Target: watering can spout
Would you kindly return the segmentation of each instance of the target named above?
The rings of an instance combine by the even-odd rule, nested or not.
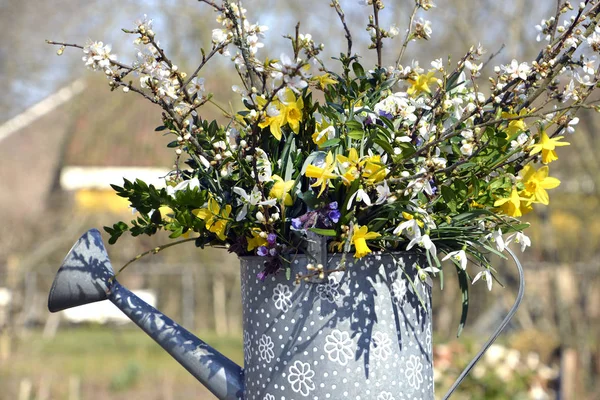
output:
[[[55,278],[49,294],[48,307],[52,313],[77,306],[108,299],[160,345],[218,398],[230,400],[243,398],[244,384],[244,374],[243,369],[153,307],[149,305],[115,280],[113,270],[98,230],[92,229],[85,233],[75,244],[66,257]]]

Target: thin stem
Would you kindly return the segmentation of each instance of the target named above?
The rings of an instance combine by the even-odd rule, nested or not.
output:
[[[196,237],[192,238],[189,238],[170,243],[156,247],[143,253],[139,254],[130,260],[118,270],[118,272],[110,279],[113,280],[117,278],[117,277],[123,270],[136,261],[150,254],[156,254],[161,251],[167,248],[171,247],[187,242],[193,241],[197,239]]]
[[[409,19],[409,24],[404,41],[401,47],[396,63],[396,67],[397,69],[400,65],[401,61],[408,45],[411,36],[414,23],[414,19],[416,15],[417,11],[419,7],[418,5],[415,5]]]
[[[382,37],[381,30],[379,22],[379,0],[373,0],[374,24],[375,34],[376,43],[375,41],[377,56],[377,67],[381,69],[382,63]]]
[[[345,32],[345,36],[347,41],[347,57],[350,58],[351,56],[351,51],[353,42],[351,34],[345,19],[345,15],[338,0],[332,0],[331,5],[335,10],[343,26]]]

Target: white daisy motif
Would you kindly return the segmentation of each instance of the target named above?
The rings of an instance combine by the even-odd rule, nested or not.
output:
[[[396,400],[390,392],[384,392],[386,391],[382,392],[378,395],[377,400]]]
[[[392,351],[391,346],[392,342],[387,334],[382,332],[377,332],[373,335],[372,342],[373,346],[372,351],[374,358],[384,361],[391,355]]]
[[[412,354],[406,364],[405,375],[408,381],[409,385],[415,389],[419,389],[420,386],[423,381],[423,377],[422,373],[423,365],[418,357]]]
[[[303,396],[308,396],[311,391],[315,389],[315,385],[312,379],[315,374],[312,370],[309,363],[304,363],[300,361],[297,361],[289,368],[288,381],[291,385],[293,392],[299,393]]]
[[[407,285],[405,280],[401,278],[397,278],[392,285],[392,293],[394,301],[399,305],[403,303],[407,293]]]
[[[329,276],[327,283],[319,285],[317,288],[317,292],[321,300],[326,300],[331,303],[335,303],[336,299],[340,297],[339,284],[333,276]]]
[[[244,332],[243,339],[244,355],[244,359],[245,365],[249,365],[251,356],[251,342],[250,335],[248,332]]]
[[[261,359],[268,363],[274,358],[274,351],[273,353],[274,344],[272,340],[269,336],[263,334],[260,338],[258,348],[259,354]]]
[[[267,392],[263,398],[263,400],[275,400],[275,396],[271,394],[268,394]]]
[[[277,309],[282,311],[287,312],[292,305],[291,298],[292,294],[288,286],[279,283],[274,289],[272,299]]]
[[[343,332],[339,330],[333,330],[326,338],[326,343],[324,347],[325,352],[327,353],[330,361],[337,362],[344,367],[353,356],[353,342],[347,332]]]

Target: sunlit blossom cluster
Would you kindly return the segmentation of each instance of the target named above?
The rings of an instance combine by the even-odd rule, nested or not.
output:
[[[377,62],[366,70],[353,52],[350,32],[338,2],[331,2],[348,39],[348,49],[333,63],[320,57],[323,45],[315,43],[310,34],[297,32],[289,38],[291,50],[274,58],[267,56],[262,40],[268,27],[248,22],[245,9],[238,3],[202,1],[217,10],[216,28],[212,31],[212,48],[204,54],[201,66],[189,76],[168,59],[156,39],[149,19],[142,20],[130,33],[136,36],[137,60],[130,66],[117,62],[109,47],[98,41],[83,47],[85,64],[95,70],[106,70],[111,84],[140,94],[163,108],[163,126],[156,129],[172,135],[176,161],[165,190],[128,180],[116,193],[129,199],[140,215],[129,225],[122,222],[106,228],[114,241],[123,233],[152,234],[161,228],[171,232],[171,238],[185,237],[199,245],[222,245],[239,255],[259,255],[265,260],[261,277],[290,267],[296,254],[307,252],[306,232],[315,233],[326,241],[330,252],[340,252],[358,258],[383,251],[420,251],[426,261],[419,267],[418,280],[426,281],[442,269],[442,261],[452,261],[459,271],[475,281],[483,280],[491,290],[494,277],[488,255],[502,252],[509,243],[518,243],[522,250],[531,245],[519,218],[537,206],[549,204],[548,190],[558,187],[560,180],[550,176],[549,164],[558,159],[557,147],[569,145],[564,136],[572,133],[577,122],[576,109],[594,107],[590,97],[598,81],[597,57],[600,50],[600,30],[596,25],[600,9],[598,0],[585,0],[580,8],[566,7],[530,31],[546,44],[534,61],[515,60],[493,67],[490,81],[481,81],[486,50],[475,44],[454,64],[439,58],[422,67],[417,61],[403,62],[403,51],[409,43],[434,37],[433,25],[419,14],[434,8],[432,1],[418,0],[404,36],[396,25],[386,30],[378,25],[378,13],[383,11],[383,0],[359,2],[373,11],[365,27]],[[199,74],[208,61],[218,54],[231,60],[242,80],[232,87],[245,106],[228,116],[231,121],[225,126],[203,119],[196,110],[212,98]],[[398,63],[387,66],[381,65],[382,41],[386,50],[399,49]],[[139,85],[124,82],[129,73],[139,76]],[[154,212],[167,206],[168,212]]]

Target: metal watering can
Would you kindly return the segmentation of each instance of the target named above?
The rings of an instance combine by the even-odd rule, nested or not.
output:
[[[151,337],[220,400],[247,399],[270,400],[304,398],[398,400],[397,393],[403,398],[433,400],[433,363],[431,340],[431,291],[425,286],[408,290],[403,278],[414,279],[418,256],[404,254],[400,259],[379,257],[350,264],[352,273],[331,276],[327,282],[316,285],[295,285],[282,274],[270,278],[269,286],[256,284],[256,273],[260,271],[262,262],[259,257],[242,258],[242,286],[244,329],[245,370],[129,291],[117,282],[99,231],[94,228],[85,233],[70,250],[56,276],[49,293],[48,308],[52,312],[108,299]],[[500,326],[459,377],[443,399],[448,398],[514,315],[523,295],[523,276],[522,267],[512,252],[508,250],[518,266],[521,283],[515,304]],[[376,294],[389,291],[389,302],[381,301]],[[301,259],[296,268],[306,267],[307,261]],[[332,257],[332,266],[340,261]]]

